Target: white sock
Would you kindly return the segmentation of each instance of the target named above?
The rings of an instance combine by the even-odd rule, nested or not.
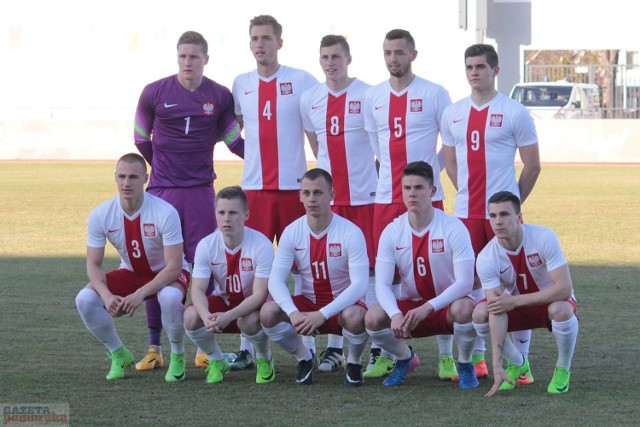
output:
[[[316,355],[317,354],[316,347],[316,341],[314,336],[302,336],[302,340],[306,348],[313,351]]]
[[[371,331],[367,329],[367,331],[373,342],[377,343],[380,347],[394,355],[397,360],[404,360],[411,357],[411,350],[404,340],[396,338],[393,334],[390,328],[386,328],[379,331]]]
[[[579,327],[579,323],[575,315],[568,320],[563,322],[552,321],[552,331],[556,339],[558,351],[558,357],[556,367],[560,367],[570,371],[572,359],[574,353]]]
[[[112,317],[106,309],[102,300],[98,293],[91,289],[87,288],[83,288],[76,296],[76,305],[81,318],[89,332],[106,346],[108,351],[112,353],[122,347],[123,345],[115,329],[114,321]]]
[[[520,353],[521,353],[526,357],[528,357],[531,339],[532,334],[532,330],[524,330],[520,331],[515,331],[511,333],[512,339],[514,344]]]
[[[473,350],[473,354],[483,354],[486,352],[486,348],[485,341],[479,336],[476,337],[475,345]]]
[[[269,338],[262,328],[257,334],[253,335],[247,335],[243,334],[243,338],[250,342],[255,350],[255,357],[270,360],[272,357],[270,349],[270,343]]]
[[[162,323],[168,335],[171,346],[171,352],[175,354],[184,354],[185,349],[184,342],[185,330],[183,324],[183,317],[185,308],[182,302],[183,296],[182,291],[172,286],[166,286],[158,292],[157,296],[161,309],[161,315]]]
[[[246,338],[247,337],[242,334],[240,336],[240,350],[245,350],[252,354],[254,353],[254,348],[252,342]]]
[[[472,356],[473,348],[475,344],[477,335],[473,325],[471,322],[464,324],[454,323],[453,326],[455,336],[458,346],[458,362],[463,363],[472,363]]]
[[[447,356],[452,357],[453,353],[453,348],[452,350],[453,342],[453,335],[436,335],[436,339],[439,351],[439,356]]]
[[[271,328],[263,327],[265,332],[271,340],[281,346],[287,352],[295,355],[296,359],[299,361],[306,360],[310,360],[312,357],[311,353],[303,343],[300,335],[298,335],[294,327],[290,324],[286,322],[281,322]]]
[[[344,344],[343,336],[339,335],[332,334],[328,334],[327,339],[327,347],[342,349]]]
[[[186,334],[191,340],[203,353],[207,354],[209,360],[223,360],[223,354],[216,340],[216,334],[207,331],[204,326],[194,331],[186,330]]]
[[[362,355],[364,351],[369,337],[367,333],[365,332],[356,335],[343,328],[342,332],[347,342],[348,350],[347,363],[350,363],[360,365],[361,363]]]

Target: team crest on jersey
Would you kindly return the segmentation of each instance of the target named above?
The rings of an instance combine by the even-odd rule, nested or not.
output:
[[[444,239],[435,239],[431,240],[431,247],[432,253],[444,253]]]
[[[501,114],[492,114],[490,118],[490,120],[489,125],[492,127],[502,127],[503,119],[503,115]]]
[[[359,101],[350,101],[349,104],[348,110],[349,114],[361,114],[361,102]]]
[[[423,110],[423,100],[421,99],[411,99],[410,102],[410,112],[422,112]]]
[[[293,84],[290,82],[282,82],[284,83],[280,83],[280,91],[281,95],[285,96],[286,95],[292,95],[293,93]]]
[[[329,257],[341,257],[342,255],[341,247],[341,243],[329,243],[328,254],[329,252]]]
[[[529,264],[529,266],[533,268],[542,265],[542,261],[538,253],[534,253],[534,254],[527,255],[527,260]]]
[[[144,223],[143,226],[144,236],[147,237],[156,237],[156,231],[155,224],[148,224]]]
[[[203,103],[203,113],[207,115],[213,115],[214,113],[215,107],[214,103],[210,101],[207,101]]]
[[[242,270],[242,271],[247,272],[253,271],[253,267],[252,260],[251,258],[241,258],[241,262],[240,262]]]

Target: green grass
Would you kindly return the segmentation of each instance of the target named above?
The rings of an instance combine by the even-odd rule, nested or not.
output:
[[[572,368],[571,393],[552,397],[545,392],[557,356],[552,335],[542,330],[534,331],[531,360],[536,383],[490,399],[483,398],[492,380],[481,380],[480,390],[460,392],[454,384],[436,380],[436,347],[433,339],[414,340],[412,344],[423,360],[417,371],[409,376],[405,386],[392,390],[382,389],[375,379],[356,390],[345,388],[342,374],[317,374],[315,386],[300,387],[293,384],[296,366],[295,359],[274,346],[277,375],[276,383],[264,386],[254,384],[254,372],[232,372],[218,385],[205,385],[204,372],[193,367],[194,345],[186,344],[189,362],[186,382],[165,384],[163,370],[141,374],[129,369],[126,380],[111,383],[103,379],[109,367],[105,349],[85,329],[75,309],[74,297],[86,280],[84,261],[87,215],[94,206],[114,194],[113,163],[52,163],[0,162],[0,358],[3,367],[0,379],[0,401],[11,404],[68,402],[72,425],[364,425],[637,425],[637,385],[640,381],[635,365],[640,339],[636,325],[640,270],[640,201],[637,195],[640,184],[640,166],[544,165],[538,185],[524,207],[525,222],[549,225],[557,231],[569,261],[579,306],[580,334]],[[122,338],[139,359],[146,350],[146,324],[143,310],[130,318],[115,321]],[[239,183],[241,164],[219,164],[217,187]],[[221,338],[223,349],[235,349],[239,343],[235,335]],[[453,206],[453,191],[443,174],[448,212]],[[109,269],[118,265],[112,250],[107,261]]]

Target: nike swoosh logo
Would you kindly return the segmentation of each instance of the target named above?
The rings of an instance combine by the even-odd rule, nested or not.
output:
[[[454,124],[459,122],[463,120],[464,119],[454,119],[453,122]]]
[[[181,380],[185,378],[185,373],[183,372],[182,374],[178,375],[173,375],[173,377],[177,380]]]
[[[406,248],[407,247],[403,247],[397,246],[396,245],[395,250],[402,250]]]
[[[108,229],[109,234],[110,233],[115,232],[121,230],[119,229]]]
[[[211,262],[211,265],[215,266],[220,265],[223,263],[221,262]]]
[[[295,249],[294,247],[295,251],[302,251],[306,248],[299,248],[295,247]]]
[[[268,381],[274,378],[275,371],[274,373],[273,369],[268,377],[261,377],[263,380]]]
[[[565,386],[559,388],[557,386],[556,389],[558,392],[563,392],[567,390],[568,386],[569,385],[565,385]]]
[[[169,104],[165,102],[164,105],[165,108],[169,108],[179,105],[177,104]]]
[[[315,110],[322,107],[320,106],[312,106],[311,108],[313,109],[311,110]]]
[[[502,274],[508,270],[509,270],[510,267],[508,267],[505,269],[500,271],[500,274]]]
[[[244,94],[247,95],[252,93],[256,91],[254,90],[250,90],[252,91],[245,91]]]
[[[529,341],[528,339],[522,340],[523,339],[519,339],[519,342],[523,344]]]
[[[384,107],[382,106],[375,106],[374,108],[376,111],[381,109]]]

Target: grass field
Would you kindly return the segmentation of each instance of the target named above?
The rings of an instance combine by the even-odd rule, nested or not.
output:
[[[545,165],[536,189],[524,207],[525,222],[545,224],[556,229],[570,264],[579,310],[580,332],[572,369],[571,393],[552,397],[545,392],[557,356],[553,336],[544,330],[535,330],[530,358],[536,382],[488,400],[482,396],[491,387],[491,379],[483,379],[479,390],[461,392],[455,384],[437,380],[435,340],[415,340],[412,344],[421,358],[421,366],[408,377],[406,385],[389,391],[373,379],[357,390],[345,388],[342,373],[318,374],[312,387],[299,387],[294,384],[296,360],[274,345],[277,382],[264,386],[255,385],[253,372],[232,372],[218,385],[205,385],[204,372],[193,367],[194,345],[187,343],[189,365],[186,382],[165,384],[163,370],[142,374],[129,369],[125,381],[109,382],[103,379],[109,367],[105,349],[86,331],[75,309],[74,297],[86,281],[84,261],[87,215],[92,208],[117,192],[112,179],[113,163],[52,163],[0,162],[0,359],[3,368],[0,380],[0,400],[3,404],[68,403],[71,425],[347,425],[380,426],[395,425],[639,425],[638,390],[640,375],[634,367],[640,347],[640,334],[636,326],[640,270],[640,166]],[[144,311],[139,311],[132,318],[115,321],[122,338],[138,359],[145,353],[147,339]],[[219,164],[217,188],[240,182],[241,164]],[[237,349],[237,336],[224,336],[221,340],[224,349]],[[447,211],[453,207],[453,189],[445,182]],[[110,269],[118,265],[112,250],[107,263]]]

